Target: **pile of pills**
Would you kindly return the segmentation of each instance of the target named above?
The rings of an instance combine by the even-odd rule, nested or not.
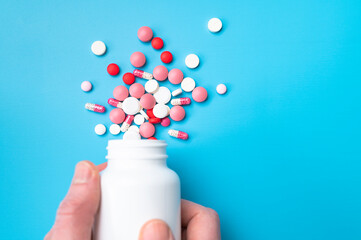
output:
[[[130,63],[136,68],[131,72],[125,73],[122,77],[124,84],[129,86],[120,85],[114,88],[112,97],[108,99],[108,104],[113,107],[109,114],[109,118],[113,124],[109,128],[110,134],[117,135],[123,132],[123,139],[131,140],[135,140],[143,138],[155,140],[154,135],[156,130],[155,126],[159,125],[163,127],[169,127],[172,121],[182,121],[186,116],[186,106],[191,104],[192,101],[201,103],[207,99],[208,93],[206,89],[200,86],[196,86],[195,80],[190,77],[184,77],[183,73],[180,69],[176,68],[169,70],[166,66],[160,65],[155,67],[152,73],[145,72],[139,68],[143,67],[147,60],[146,56],[141,52],[134,52],[130,57]],[[161,50],[165,44],[160,37],[153,37],[153,32],[151,28],[144,26],[138,29],[137,35],[140,41],[145,42],[151,42],[151,46],[157,50]],[[196,54],[189,54],[185,59],[185,64],[188,68],[193,69],[199,67],[200,59]],[[104,55],[107,51],[106,46],[102,41],[95,41],[90,48],[95,55]],[[212,32],[219,32],[222,27],[221,19],[213,18],[208,23],[208,29]],[[188,133],[179,130],[171,129],[167,133],[173,137],[184,140],[188,140]],[[105,113],[105,107],[101,105],[93,103],[86,103],[85,108],[90,111],[101,113]],[[120,73],[120,69],[118,65],[114,63],[110,63],[107,68],[107,72],[112,76],[116,76]],[[166,64],[171,63],[173,59],[172,53],[168,51],[163,51],[160,55],[161,61]],[[97,124],[94,130],[97,135],[102,135],[106,133],[106,127],[102,124]],[[167,80],[174,85],[180,86],[172,91],[166,87],[160,86],[162,82]],[[85,81],[80,85],[83,91],[88,92],[92,90],[92,85],[89,81]],[[228,88],[223,84],[219,84],[216,88],[217,94],[225,94]],[[184,96],[180,96],[183,92],[190,93],[192,98]],[[137,82],[137,77],[147,81],[143,86],[144,81]]]

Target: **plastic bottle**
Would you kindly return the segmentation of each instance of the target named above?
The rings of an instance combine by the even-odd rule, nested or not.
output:
[[[180,200],[180,183],[178,175],[167,167],[166,162],[166,148],[167,144],[163,141],[155,140],[110,140],[107,147],[108,153],[107,157],[108,161],[108,166],[101,174],[101,201],[99,211],[94,228],[94,240],[138,240],[140,230],[144,223],[152,219],[160,219],[164,221],[169,225],[176,240],[181,240]]]

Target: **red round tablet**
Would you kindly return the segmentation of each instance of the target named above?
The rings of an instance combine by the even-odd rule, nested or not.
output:
[[[161,57],[161,61],[164,63],[168,63],[172,62],[173,56],[172,58],[172,54],[168,51],[164,51],[163,53],[162,51]]]
[[[134,83],[135,81],[135,77],[132,73],[128,72],[127,74],[126,72],[123,76],[123,82],[128,85],[130,85]]]
[[[150,117],[149,122],[154,124],[161,123],[162,120],[159,118],[154,117],[156,118],[151,118]]]
[[[158,139],[154,137],[150,137],[150,138],[147,139],[149,140],[156,140]]]
[[[153,48],[158,50],[162,48],[163,48],[164,44],[162,39],[158,37],[154,38],[153,38],[151,42],[151,44]]]
[[[107,72],[111,75],[114,76],[118,74],[119,74],[120,70],[119,66],[117,64],[113,63],[109,64],[107,68]]]

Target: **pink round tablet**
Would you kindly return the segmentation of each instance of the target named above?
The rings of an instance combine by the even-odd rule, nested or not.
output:
[[[169,81],[173,84],[180,84],[182,81],[184,76],[181,70],[177,69],[173,69],[169,72],[168,77]]]
[[[151,28],[146,26],[144,26],[140,28],[139,29],[137,33],[139,39],[143,42],[149,42],[153,37],[153,33]]]
[[[194,101],[198,102],[202,102],[206,100],[207,98],[207,90],[205,88],[201,87],[196,87],[192,92],[192,97]]]
[[[156,102],[156,101],[153,95],[149,94],[143,94],[145,95],[141,96],[140,101],[141,106],[145,109],[151,109],[155,106]]]
[[[136,98],[140,98],[144,95],[145,91],[145,90],[142,84],[138,83],[133,83],[129,88],[129,92],[131,96]]]
[[[144,122],[146,123],[142,123],[139,129],[140,131],[141,136],[145,137],[143,138],[148,138],[153,136],[155,132],[155,128],[154,125],[148,122]]]
[[[170,112],[170,116],[172,120],[176,121],[180,121],[184,119],[185,115],[185,111],[183,107],[179,106],[175,106],[171,108]]]
[[[135,52],[131,55],[130,60],[130,61],[133,66],[138,68],[144,66],[145,62],[146,62],[146,58],[144,54],[141,52]]]
[[[169,126],[171,122],[169,118],[167,116],[165,119],[164,117],[161,121],[161,125],[165,127]]]
[[[125,114],[123,110],[119,108],[116,108],[112,110],[109,115],[111,121],[116,124],[119,124],[123,122],[125,118]]]
[[[88,81],[83,81],[81,84],[81,89],[86,92],[90,91],[92,88],[92,84]]]
[[[120,101],[125,101],[123,100],[127,98],[129,94],[128,89],[124,86],[120,85],[120,86],[115,87],[113,91],[113,94],[114,98]]]
[[[168,75],[168,71],[166,67],[164,66],[160,65],[156,67],[155,67],[153,71],[153,75],[155,79],[159,81],[163,81],[167,79]]]

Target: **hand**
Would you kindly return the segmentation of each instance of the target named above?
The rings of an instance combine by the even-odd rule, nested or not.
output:
[[[82,161],[77,164],[72,182],[68,192],[66,196],[59,206],[55,222],[49,233],[45,236],[45,240],[91,240],[91,232],[97,210],[98,210],[100,198],[100,177],[99,172],[106,168],[106,163],[96,166],[92,163],[88,161]],[[220,226],[218,214],[213,210],[183,199],[181,203],[182,229],[182,240],[220,240]],[[144,224],[140,232],[139,240],[170,240],[174,239],[170,229],[166,223],[160,220],[150,220]]]

